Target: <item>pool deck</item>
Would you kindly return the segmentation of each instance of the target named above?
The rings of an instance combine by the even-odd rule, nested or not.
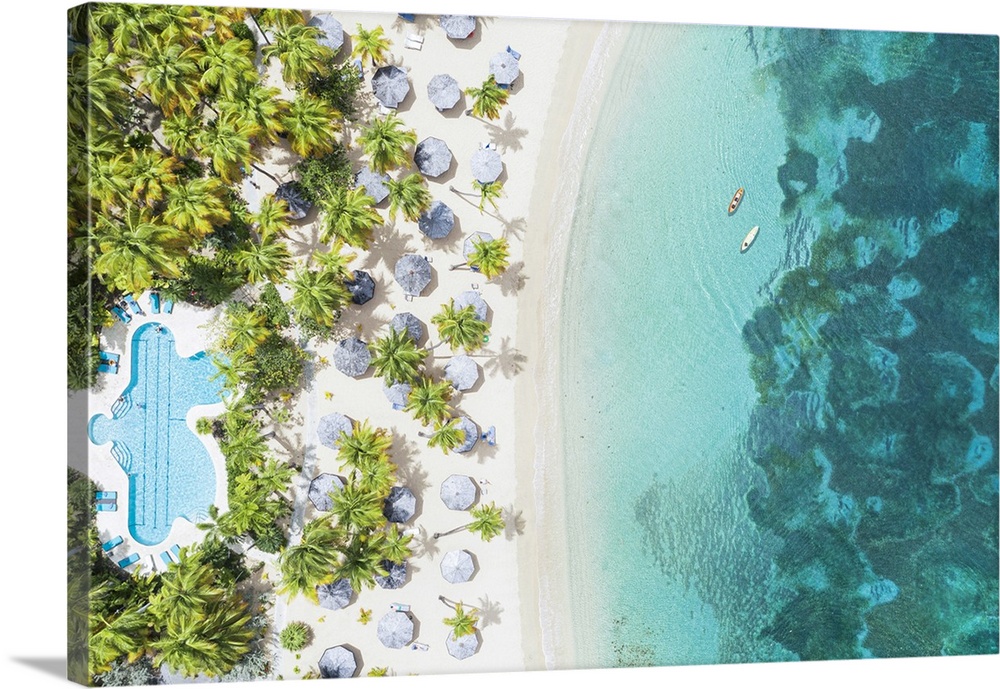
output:
[[[98,386],[90,390],[88,419],[96,414],[112,415],[111,407],[129,384],[132,364],[130,358],[132,336],[139,327],[149,322],[160,322],[173,333],[178,356],[189,357],[205,349],[212,337],[211,324],[218,319],[221,309],[200,309],[181,303],[175,303],[172,314],[152,314],[148,292],[136,299],[147,315],[134,314],[129,324],[116,320],[114,326],[104,329],[101,338],[101,350],[121,354],[119,372],[115,374],[99,374]],[[139,564],[147,573],[154,561],[156,570],[166,569],[159,554],[176,544],[182,547],[201,541],[205,535],[194,524],[183,518],[176,519],[168,536],[163,542],[152,546],[141,545],[132,538],[128,527],[129,483],[128,476],[110,453],[111,444],[96,445],[88,440],[88,474],[101,491],[117,491],[117,512],[97,512],[97,524],[100,540],[104,542],[120,535],[125,541],[109,554],[114,563],[134,553],[140,556]],[[217,442],[210,436],[197,436],[204,441],[217,476],[215,503],[223,513],[228,509],[225,474],[225,461]],[[193,407],[187,412],[186,423],[193,433],[198,417],[218,415],[226,408],[221,401],[216,404]]]

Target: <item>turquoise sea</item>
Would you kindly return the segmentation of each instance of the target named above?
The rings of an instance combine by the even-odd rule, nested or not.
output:
[[[630,28],[595,127],[569,244],[561,319],[560,388],[568,543],[577,667],[587,667],[983,653],[997,653],[998,372],[997,38],[986,37],[638,24]],[[732,217],[726,207],[739,186],[747,195]],[[745,254],[739,244],[755,224],[761,233]]]

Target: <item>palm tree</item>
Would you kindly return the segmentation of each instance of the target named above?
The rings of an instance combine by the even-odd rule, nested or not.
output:
[[[452,634],[455,639],[473,634],[477,631],[476,624],[478,621],[478,614],[474,611],[465,612],[464,608],[462,603],[457,603],[454,607],[455,616],[443,620],[452,630]]]
[[[131,197],[130,180],[128,173],[127,159],[123,156],[99,156],[91,155],[89,169],[90,173],[89,180],[83,182],[82,186],[89,191],[92,197],[100,203],[102,211],[106,212],[113,206],[123,206],[128,204]],[[87,171],[87,166],[83,164],[83,169]]]
[[[283,235],[290,227],[290,215],[287,204],[283,199],[277,199],[272,193],[261,198],[257,213],[252,216],[256,226],[256,231],[260,238],[265,241],[270,238]]]
[[[377,494],[366,491],[356,484],[349,484],[332,495],[333,505],[330,511],[338,520],[338,525],[353,533],[380,528],[384,525],[386,520],[382,512],[382,497]]]
[[[468,264],[479,271],[488,279],[492,279],[503,273],[509,265],[508,259],[509,255],[509,245],[506,239],[502,237],[490,240],[484,240],[478,237],[473,239],[474,250],[468,257]]]
[[[340,126],[336,121],[341,114],[324,101],[307,93],[299,93],[291,103],[282,124],[288,136],[289,144],[293,151],[304,157],[320,157],[335,150],[336,142],[333,133],[339,130]]]
[[[149,21],[150,12],[157,8],[131,4],[98,3],[90,10],[90,32],[94,37],[109,40],[114,53],[119,56],[126,56],[134,48],[141,52],[151,46],[158,32],[157,25]]]
[[[125,73],[92,45],[84,49],[76,49],[70,59],[68,77],[68,122],[84,131],[93,125],[116,128],[129,114],[131,99],[127,91],[129,81]]]
[[[232,115],[222,114],[203,129],[198,140],[199,147],[205,156],[211,159],[213,169],[226,184],[233,184],[240,180],[250,165],[257,159],[252,150],[250,139],[250,129],[244,124],[240,124]]]
[[[338,555],[346,537],[344,530],[334,526],[330,517],[326,516],[308,523],[303,530],[302,538],[299,544],[286,548],[279,557],[279,565],[283,579],[277,591],[294,599],[295,595],[304,594],[313,601],[317,600],[316,586],[333,580],[332,572],[338,564]]]
[[[222,378],[225,387],[230,390],[235,390],[248,376],[257,374],[256,362],[244,356],[213,357],[212,361],[218,371],[209,379],[213,381]]]
[[[434,539],[466,530],[479,534],[483,541],[489,541],[504,531],[505,525],[501,510],[492,502],[487,505],[476,506],[470,510],[470,514],[473,518],[472,522],[446,532],[433,534]]]
[[[361,423],[356,423],[350,435],[343,435],[339,441],[338,452],[338,460],[343,470],[361,471],[381,461],[387,461],[393,438],[383,428],[372,427],[367,420]]]
[[[274,33],[274,42],[263,47],[263,55],[269,59],[277,55],[282,64],[282,75],[285,82],[292,84],[305,84],[312,75],[324,72],[333,57],[332,50],[318,42],[321,31],[316,27],[296,23]]]
[[[402,130],[404,123],[395,113],[390,113],[382,118],[376,118],[368,128],[364,129],[358,140],[365,154],[369,156],[371,168],[380,173],[384,173],[388,169],[398,167],[407,163],[409,158],[406,150],[416,144],[416,134],[414,130]]]
[[[260,11],[257,16],[251,15],[263,34],[263,27],[283,30],[295,25],[305,23],[305,19],[302,11],[282,8],[268,8]]]
[[[144,94],[169,117],[179,106],[186,114],[192,114],[200,98],[200,81],[201,71],[199,65],[202,53],[199,47],[185,47],[178,43],[174,43],[156,37],[132,70],[140,75],[138,92]]]
[[[265,532],[290,512],[290,506],[284,498],[273,500],[268,499],[271,492],[267,487],[260,485],[255,475],[245,473],[237,476],[230,496],[229,509],[222,517],[227,526],[227,531],[241,536],[248,533],[257,534]]]
[[[465,93],[473,98],[472,114],[477,117],[485,117],[491,120],[498,119],[501,107],[506,104],[508,97],[508,91],[498,86],[494,76],[490,75],[479,88],[473,87],[466,88]]]
[[[397,211],[402,211],[404,218],[412,222],[416,222],[422,213],[428,209],[433,201],[431,195],[424,185],[423,177],[417,173],[412,173],[398,180],[390,179],[387,183],[390,196],[390,216],[394,218]]]
[[[224,197],[227,190],[224,184],[216,178],[195,178],[181,184],[171,186],[167,193],[167,207],[163,214],[164,221],[195,237],[203,237],[211,232],[215,226],[225,225],[230,219],[230,212]]]
[[[370,59],[373,67],[377,64],[386,62],[387,54],[392,43],[386,38],[382,27],[378,26],[370,31],[365,30],[359,22],[357,28],[357,34],[351,36],[353,46],[351,54],[352,59],[360,57],[363,63],[366,58]]]
[[[420,377],[413,385],[404,410],[410,413],[424,425],[446,419],[450,416],[453,410],[448,403],[451,396],[452,387],[446,380],[436,383],[428,377]]]
[[[131,197],[138,203],[150,206],[154,203],[163,199],[166,187],[173,185],[176,181],[174,170],[177,162],[172,158],[164,155],[154,150],[132,150],[130,158],[125,163],[125,174],[132,182]]]
[[[247,8],[237,7],[203,6],[197,8],[200,24],[200,31],[207,32],[210,28],[214,30],[214,35],[223,41],[234,39],[233,25],[243,22],[247,12]]]
[[[88,635],[90,674],[98,674],[107,670],[113,661],[123,656],[130,662],[134,662],[145,653],[149,635],[150,618],[146,611],[134,605],[127,605],[118,614],[98,612],[92,609],[89,615],[89,631]]]
[[[135,293],[152,287],[158,277],[175,278],[181,276],[181,264],[187,253],[185,236],[175,228],[161,224],[147,211],[134,206],[126,208],[120,221],[112,216],[99,215],[94,232],[94,245],[98,253],[93,263],[93,272],[106,284],[118,290]]]
[[[426,350],[419,348],[410,336],[405,331],[397,331],[391,328],[388,334],[375,340],[369,347],[373,355],[372,362],[377,376],[384,378],[385,384],[390,386],[398,382],[412,383],[420,377],[420,369],[427,354]]]
[[[284,120],[287,114],[289,105],[288,101],[278,98],[281,92],[278,88],[261,86],[257,82],[238,90],[235,94],[219,100],[217,104],[220,113],[230,116],[240,125],[246,128],[250,136],[258,141],[278,142],[284,130]]]
[[[155,652],[153,663],[156,668],[165,663],[186,676],[205,674],[211,677],[229,672],[251,648],[251,642],[258,632],[249,625],[251,616],[247,605],[238,594],[233,594],[201,611],[197,614],[187,615],[167,625],[153,645]]]
[[[213,89],[222,97],[229,97],[249,84],[256,82],[258,77],[253,62],[253,48],[251,42],[245,39],[235,40],[221,40],[216,33],[201,42],[204,53],[200,60],[202,72],[200,81],[203,89]]]
[[[160,28],[160,35],[167,40],[189,46],[202,38],[201,21],[195,14],[196,8],[189,6],[181,6],[170,5],[166,6],[157,6],[152,12],[150,23]]]
[[[392,488],[396,483],[396,465],[389,461],[388,457],[383,457],[378,461],[372,462],[361,471],[357,479],[358,487],[362,490],[383,499],[388,496]]]
[[[380,541],[381,558],[396,563],[401,563],[407,559],[412,554],[409,545],[414,536],[401,533],[397,524],[393,523],[384,531],[384,538]]]
[[[172,116],[164,118],[162,122],[163,137],[165,142],[170,148],[175,156],[181,157],[198,153],[198,140],[204,127],[204,123],[199,115],[189,115],[183,112],[175,112]]]
[[[336,238],[352,246],[365,249],[370,242],[373,229],[384,221],[374,207],[374,200],[364,192],[363,188],[349,189],[339,185],[330,185],[325,188],[319,202],[323,215],[320,236],[321,241],[329,242]]]
[[[467,306],[461,309],[455,309],[453,298],[448,304],[444,304],[440,312],[432,316],[431,322],[437,326],[440,337],[449,343],[453,351],[461,347],[470,352],[482,347],[483,340],[489,331],[489,324],[484,320],[479,320],[472,305]]]
[[[334,580],[347,579],[354,591],[361,591],[363,587],[371,589],[376,585],[375,576],[384,576],[388,573],[382,566],[382,557],[376,543],[356,536],[341,553],[342,558],[334,571]]]
[[[325,272],[329,273],[337,280],[341,282],[353,280],[353,273],[349,266],[357,257],[356,253],[344,252],[345,243],[342,239],[336,238],[328,251],[324,252],[314,251],[312,256]]]
[[[148,611],[156,622],[156,626],[161,628],[171,623],[200,612],[203,608],[222,597],[225,592],[215,584],[215,572],[212,566],[202,560],[202,550],[181,549],[178,562],[170,566],[167,573],[161,579],[161,588],[150,600]]]
[[[293,290],[293,294],[289,302],[296,314],[323,326],[329,327],[333,325],[342,309],[350,300],[350,294],[339,275],[330,270],[316,271],[300,268],[289,282]]]
[[[480,198],[479,209],[482,214],[484,207],[487,202],[491,204],[494,210],[498,212],[498,207],[495,200],[502,195],[503,184],[498,181],[484,183],[474,180],[472,185],[480,194]]]
[[[281,282],[293,264],[293,259],[286,245],[273,234],[266,237],[257,242],[251,239],[240,246],[235,253],[234,258],[237,266],[246,273],[248,281],[254,284],[267,281],[277,284]]]
[[[262,343],[270,336],[271,332],[264,314],[256,310],[251,309],[241,302],[232,302],[225,312],[224,329],[222,344],[223,349],[228,353],[240,353],[253,356],[258,345]]]
[[[434,431],[428,439],[428,447],[440,447],[445,454],[462,445],[466,439],[465,431],[461,428],[456,418],[452,418],[445,422],[435,422]]]

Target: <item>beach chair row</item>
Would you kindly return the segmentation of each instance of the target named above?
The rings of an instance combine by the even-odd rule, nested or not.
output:
[[[179,563],[180,559],[180,545],[174,544],[170,549],[160,552],[160,558],[166,567],[173,563]],[[124,540],[122,536],[118,535],[102,544],[102,551],[110,556],[111,551],[123,544]],[[138,553],[133,553],[117,561],[118,566],[124,569],[135,564],[142,558]]]
[[[125,294],[122,301],[114,304],[110,309],[111,313],[124,323],[129,323],[134,315],[139,315],[143,316],[147,315],[132,294]],[[161,300],[159,292],[151,292],[149,297],[150,305],[150,312],[153,314],[171,314],[173,309],[173,300]]]

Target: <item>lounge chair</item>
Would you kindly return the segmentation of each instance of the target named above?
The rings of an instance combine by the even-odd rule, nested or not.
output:
[[[96,504],[96,508],[98,512],[113,512],[117,511],[117,504],[115,503],[101,502]]]
[[[140,306],[131,294],[126,294],[123,299],[130,309],[137,315],[145,315]]]
[[[103,363],[98,365],[98,372],[104,373],[117,374],[118,372],[118,366],[115,364],[105,364]]]
[[[404,46],[409,49],[417,50],[421,50],[423,45],[424,40],[421,36],[414,34],[409,34],[406,38]]]
[[[117,491],[95,491],[95,499],[99,501],[114,500],[117,498]]]
[[[123,543],[123,537],[119,535],[114,538],[107,541],[102,544],[102,548],[103,552],[107,553]]]
[[[398,612],[409,612],[412,607],[408,604],[393,603],[389,606],[391,610]]]
[[[174,562],[167,551],[163,551],[160,553],[160,557],[164,564],[164,565],[168,566]]]
[[[481,439],[487,442],[487,445],[494,446],[496,442],[496,430],[495,426],[491,426],[482,434]]]
[[[398,16],[404,20],[404,21],[412,23],[415,22],[415,13],[398,13]]]
[[[112,363],[113,364],[118,365],[120,360],[120,355],[116,353],[104,351],[99,352],[99,358],[104,362]]]
[[[421,651],[428,651],[429,647],[427,644],[419,642],[414,642],[409,646],[410,650]]]
[[[126,568],[136,563],[140,558],[140,554],[134,553],[123,559],[118,562],[119,567]]]
[[[116,305],[112,307],[111,306],[110,311],[124,323],[129,323],[131,320],[131,315],[121,309],[119,306]]]
[[[151,313],[156,314],[160,314],[160,295],[156,292],[150,293],[150,297]]]
[[[358,73],[359,80],[363,82],[364,80],[364,71],[362,62],[360,58],[356,58],[351,64],[357,69]]]
[[[170,552],[173,556],[178,563],[180,560],[180,547],[177,543],[170,548]]]
[[[163,313],[168,314],[172,314],[173,306],[173,301],[168,299],[164,301],[163,306]]]
[[[519,61],[521,58],[521,54],[518,52],[514,50],[508,45],[505,50],[517,60]]]

